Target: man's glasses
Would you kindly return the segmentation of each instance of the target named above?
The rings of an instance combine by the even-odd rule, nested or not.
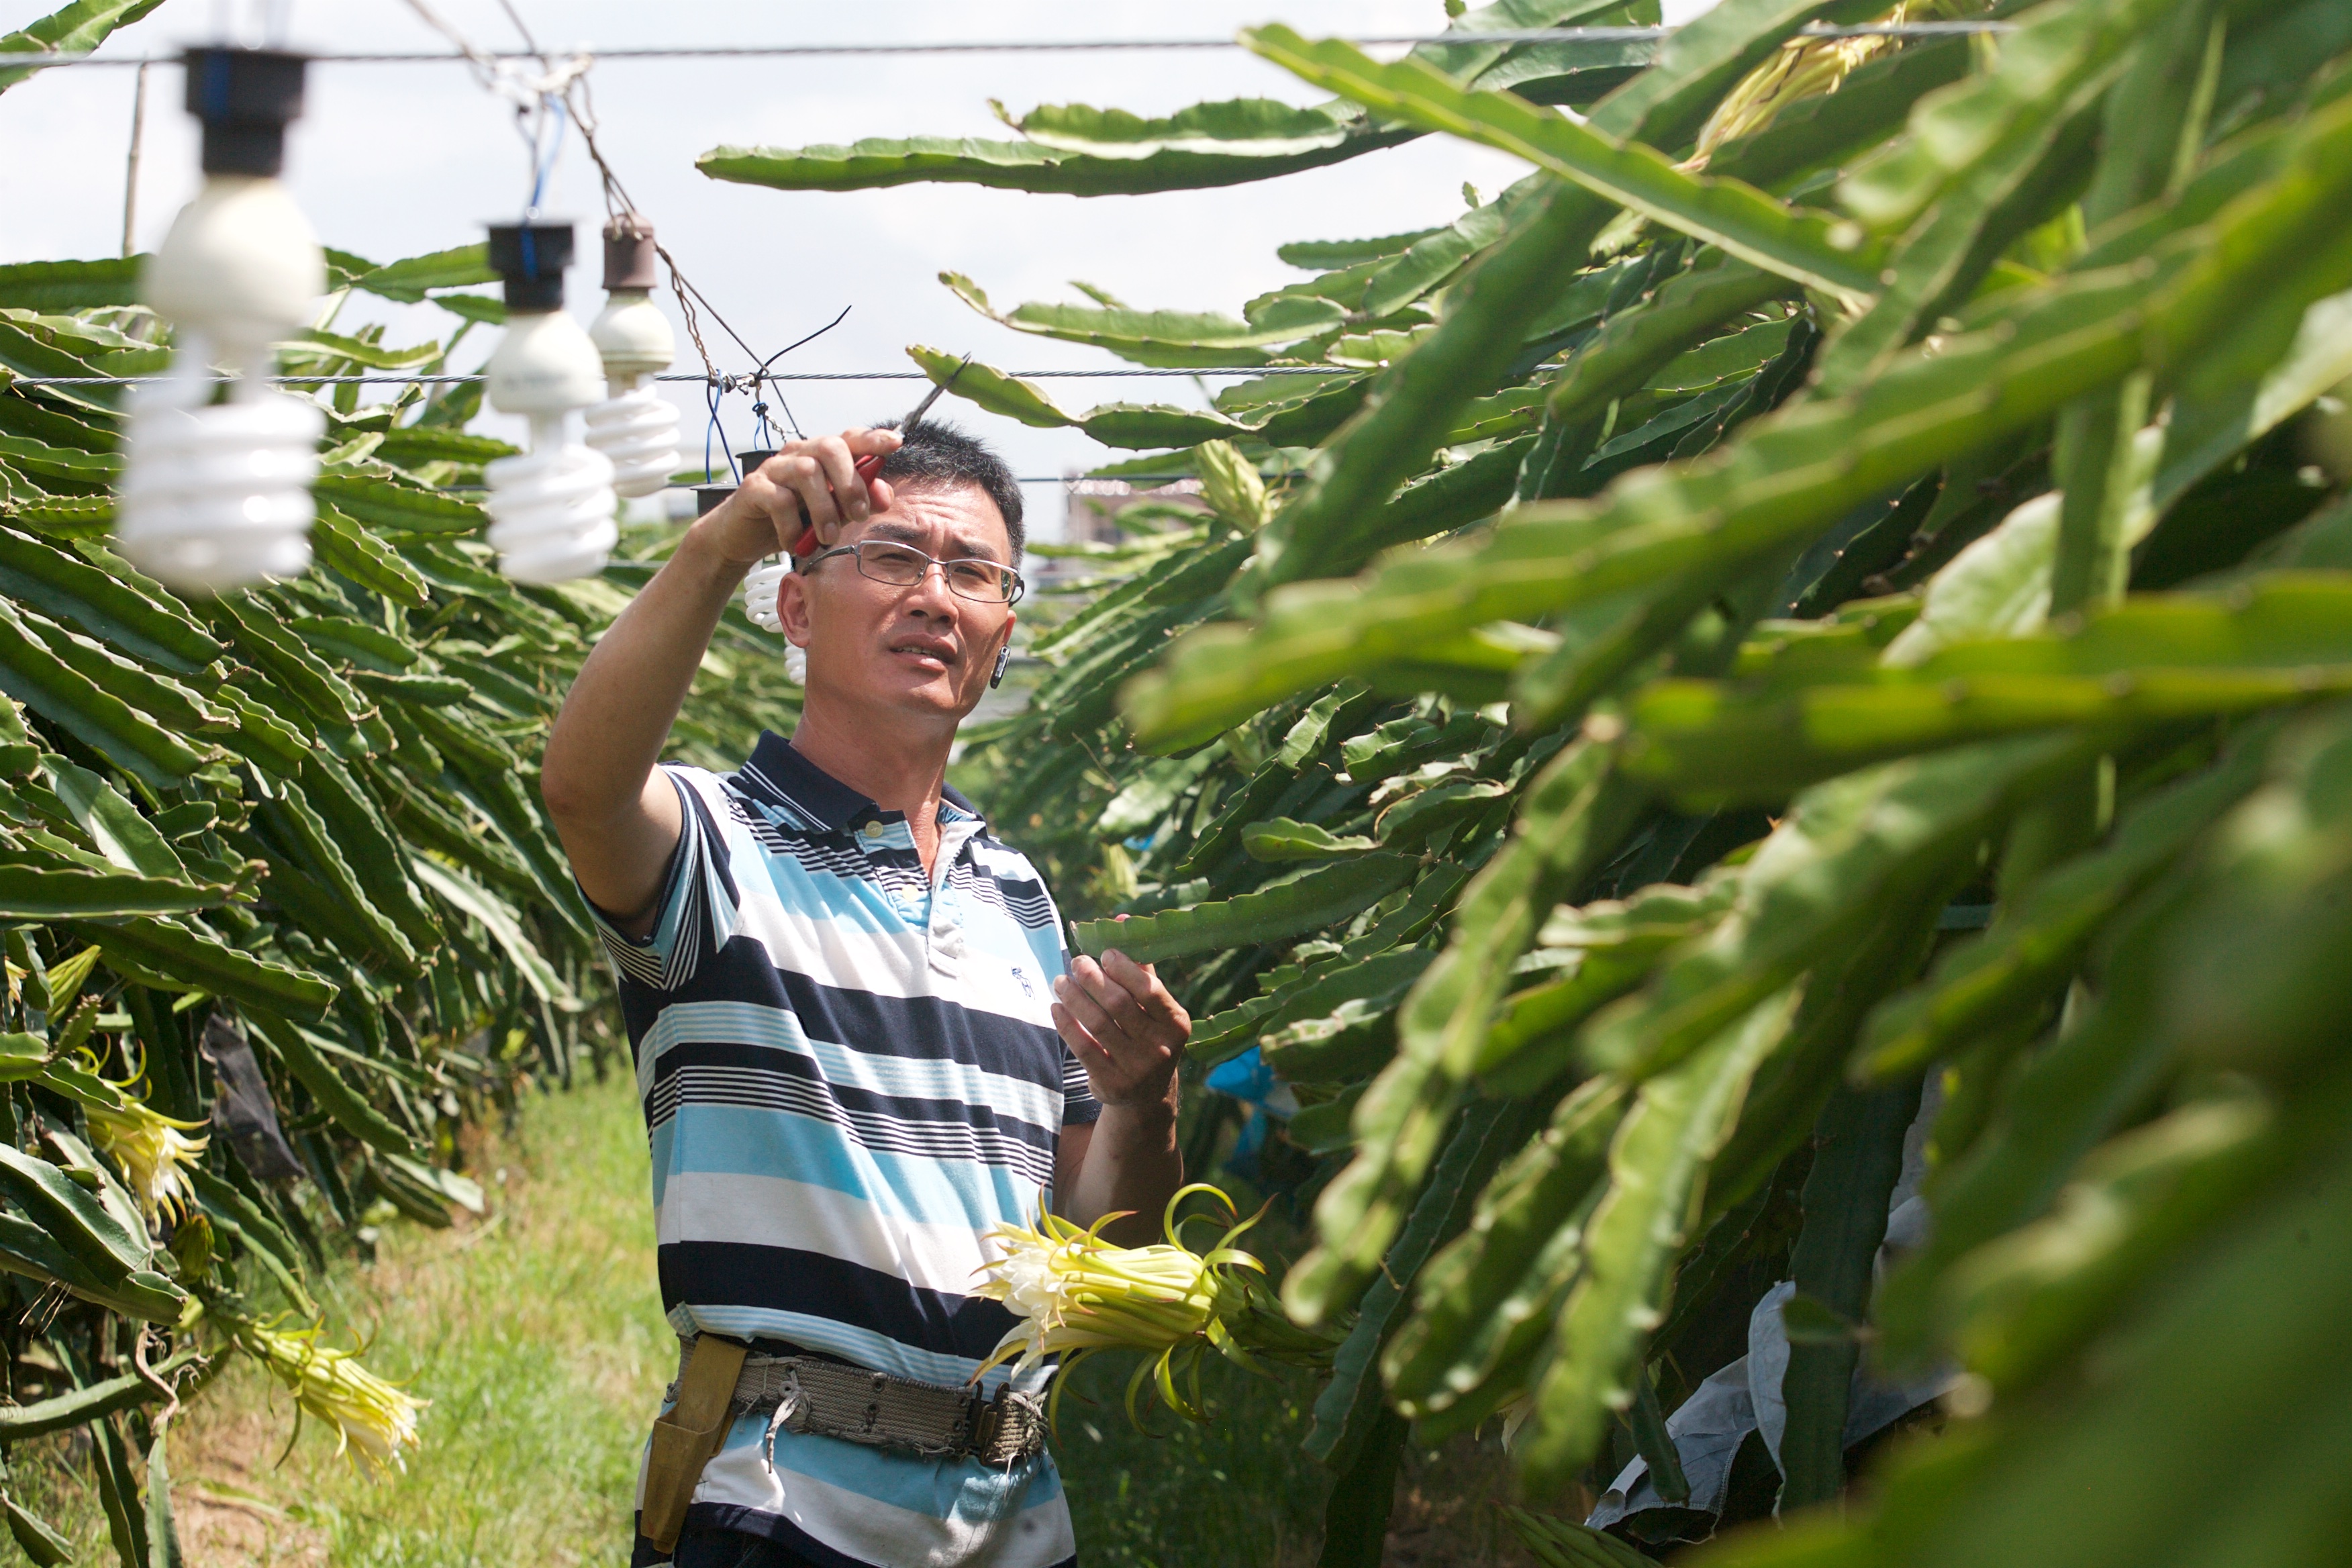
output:
[[[984,604],[1009,605],[1020,599],[1025,585],[1018,571],[985,558],[961,558],[942,561],[911,546],[887,541],[868,540],[824,551],[806,558],[799,569],[806,574],[824,562],[841,555],[855,556],[861,575],[892,586],[911,587],[923,582],[933,565],[940,566],[947,586],[958,596]]]

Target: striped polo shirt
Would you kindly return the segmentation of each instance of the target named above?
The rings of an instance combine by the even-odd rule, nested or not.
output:
[[[1032,1219],[1052,1182],[1060,1129],[1099,1115],[1081,1068],[1050,1024],[1051,985],[1066,966],[1058,917],[1037,872],[951,790],[940,808],[935,872],[927,877],[904,815],[885,811],[769,733],[734,775],[666,764],[684,821],[651,935],[640,940],[606,927],[648,1129],[663,1306],[676,1330],[724,1332],[772,1352],[807,1350],[931,1384],[964,1384],[1013,1321],[1006,1307],[970,1292],[989,1256],[982,1236],[997,1222]],[[769,1464],[764,1415],[740,1419],[696,1491],[688,1523],[773,1539],[822,1566],[974,1563],[1043,1568],[1076,1560],[1068,1512],[1050,1456],[1003,1469],[779,1431]],[[635,1563],[662,1561],[640,1536]]]

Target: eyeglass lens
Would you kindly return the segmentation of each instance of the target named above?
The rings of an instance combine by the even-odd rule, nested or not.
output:
[[[888,542],[868,541],[856,546],[860,571],[872,579],[896,586],[910,586],[922,582],[935,558],[910,547]],[[999,563],[977,558],[961,558],[940,562],[949,588],[961,596],[982,602],[1003,603],[1012,598],[1017,575]]]

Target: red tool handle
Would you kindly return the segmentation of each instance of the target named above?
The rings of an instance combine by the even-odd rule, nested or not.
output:
[[[793,548],[792,553],[796,557],[807,557],[818,549],[816,531],[810,523],[803,507],[802,531]],[[854,465],[856,473],[862,481],[871,482],[877,476],[885,459],[882,455],[868,454],[856,458]]]

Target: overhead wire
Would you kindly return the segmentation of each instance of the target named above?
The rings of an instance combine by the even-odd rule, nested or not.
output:
[[[845,320],[852,308],[845,305],[831,321],[763,360],[753,374],[751,392],[754,398],[752,410],[763,433],[772,429],[767,417],[767,406],[761,390],[761,382],[778,379],[768,373],[774,361],[832,331]],[[795,439],[803,437],[788,404],[780,395],[777,400]]]
[[[597,173],[609,222],[640,221],[642,213],[596,140],[600,125],[588,79],[595,57],[576,52],[560,63],[541,47],[510,0],[498,0],[500,8],[523,41],[527,56],[501,56],[481,48],[433,9],[428,0],[405,0],[419,17],[456,46],[485,89],[515,103],[519,126],[531,150],[534,177],[524,216],[527,224],[538,217],[567,125],[575,125]],[[761,384],[779,379],[771,370],[776,360],[830,331],[849,312],[846,306],[830,322],[763,358],[686,276],[667,247],[656,240],[654,249],[667,269],[688,337],[703,364],[707,390],[706,468],[713,437],[724,437],[719,406],[727,393],[748,389],[760,431],[772,430]],[[746,379],[719,372],[700,332],[700,314],[705,311],[756,364]],[[776,401],[795,437],[802,434],[788,402],[779,396]],[[540,74],[530,78],[510,64],[517,58],[536,61]]]
[[[625,47],[574,53],[559,64],[539,47],[509,0],[499,3],[525,41],[524,51],[481,50],[422,0],[405,0],[421,19],[452,43],[456,53],[319,52],[308,58],[321,63],[383,64],[466,63],[485,89],[516,105],[518,124],[532,154],[533,183],[527,212],[535,216],[567,123],[576,124],[602,181],[609,216],[638,212],[594,138],[595,118],[585,76],[597,60],[1189,51],[1244,48],[1235,37],[908,41],[836,44]],[[930,380],[920,371],[783,373],[770,369],[775,360],[838,325],[846,310],[824,327],[763,359],[682,272],[670,251],[656,242],[691,341],[705,366],[703,374],[661,374],[656,382],[700,382],[708,387],[711,428],[717,431],[719,398],[740,388],[758,398],[762,383]],[[1359,37],[1351,41],[1361,47],[1478,46],[1582,42],[1663,41],[1679,30],[1672,26],[1635,26],[1509,29]],[[1801,39],[1876,37],[1919,38],[1997,35],[2015,31],[2016,23],[1992,19],[1842,25],[1810,24],[1795,36]],[[1014,371],[1021,379],[1331,374],[1329,366],[1251,366]],[[413,385],[479,383],[481,374],[421,375],[275,376],[277,384]],[[60,52],[44,58],[9,60],[11,67],[145,66],[181,63],[181,57]],[[747,377],[719,371],[701,334],[698,303],[757,366]],[[0,385],[136,385],[160,377],[12,375]],[[517,68],[525,61],[539,64],[541,75],[530,79]],[[554,121],[553,146],[544,146],[544,121]],[[754,411],[765,425],[765,405],[755,401]]]
[[[885,41],[864,43],[619,47],[593,51],[597,58],[608,60],[718,59],[824,57],[1236,50],[1246,46],[1231,37],[998,40]],[[1362,47],[1468,47],[1549,43],[1663,41],[1679,29],[1669,26],[1606,26],[1360,36],[1349,41]],[[1867,37],[1926,38],[2001,35],[2015,31],[2015,21],[1980,18],[1884,24],[1810,25],[1793,36],[1799,40]],[[381,64],[432,64],[468,58],[476,63],[536,59],[537,51],[445,54],[395,51],[317,53],[309,58],[323,63]],[[137,56],[61,52],[46,58],[9,60],[10,67],[133,66],[142,63],[179,64],[178,56]]]
[[[1192,378],[1197,376],[1257,377],[1296,375],[1330,376],[1347,374],[1350,367],[1329,365],[1259,365],[1219,367],[1019,370],[1002,374],[1020,379]],[[434,384],[478,383],[486,379],[480,373],[417,374],[278,374],[266,379],[277,384]],[[821,383],[931,380],[929,374],[919,370],[766,373],[763,381]],[[160,375],[6,375],[0,382],[0,391],[14,385],[105,386],[139,384],[167,379]],[[687,372],[654,375],[656,382],[704,384],[707,376]],[[750,386],[751,376],[719,373],[724,391],[744,390]],[[210,379],[224,383],[240,378],[220,374]]]
[[[748,356],[759,362],[750,382],[753,414],[762,432],[770,428],[767,405],[761,393],[761,382],[778,379],[768,372],[776,360],[833,330],[850,312],[847,305],[829,322],[762,359],[684,274],[669,249],[656,238],[653,248],[667,272],[689,339],[704,366],[709,422],[706,427],[706,470],[709,467],[709,446],[713,434],[723,436],[719,412],[720,397],[733,387],[731,378],[719,372],[700,333],[698,301]],[[616,222],[642,214],[594,139],[599,125],[589,79],[584,71],[568,87],[567,100],[573,100],[572,119],[580,126],[583,141],[599,173],[608,219]],[[802,434],[788,402],[776,399],[795,438]],[[499,0],[528,41],[530,35],[508,0]]]

